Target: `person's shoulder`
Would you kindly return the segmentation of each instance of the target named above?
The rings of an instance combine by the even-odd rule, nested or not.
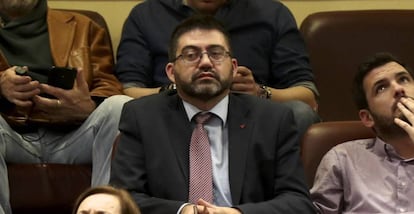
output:
[[[161,7],[165,6],[169,7],[173,7],[175,4],[175,2],[171,0],[145,0],[135,5],[132,9],[133,13],[146,13],[150,12],[154,9],[161,9]]]
[[[345,155],[349,157],[358,156],[360,156],[365,153],[371,153],[369,148],[371,148],[375,142],[375,138],[370,138],[366,139],[358,139],[341,143],[335,146],[330,150],[338,155]]]
[[[279,1],[269,0],[233,0],[231,8],[238,13],[236,14],[242,13],[251,14],[243,21],[245,22],[250,20],[263,22],[272,25],[278,29],[280,23],[292,22],[293,18],[290,10],[284,4]],[[232,19],[237,19],[237,15],[232,16],[228,16]]]
[[[56,21],[69,22],[73,21],[85,23],[94,23],[94,21],[88,16],[80,12],[75,10],[65,9],[56,9],[50,8],[48,11],[48,16],[52,19]],[[86,12],[90,12],[91,14],[96,13],[96,15],[100,15],[95,11],[84,11]]]
[[[261,1],[253,0],[245,0],[248,5],[250,6],[257,7],[261,9],[263,9],[267,11],[273,11],[281,9],[287,9],[287,8],[284,4],[279,1],[269,0],[259,0]]]
[[[50,8],[48,11],[49,15],[54,16],[60,17],[84,19],[91,19],[85,15],[82,14],[78,12],[75,11],[77,10],[65,9],[60,9]]]
[[[230,99],[234,100],[234,102],[238,102],[238,104],[237,105],[246,107],[251,109],[256,112],[263,112],[269,115],[273,113],[285,113],[291,110],[289,108],[281,103],[267,99],[259,98],[259,97],[246,94],[238,93],[233,93],[230,95]]]

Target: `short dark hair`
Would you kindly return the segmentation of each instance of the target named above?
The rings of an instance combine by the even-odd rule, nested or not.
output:
[[[368,104],[366,94],[363,85],[364,78],[374,69],[384,65],[390,62],[395,62],[399,64],[405,68],[413,78],[414,76],[412,71],[403,63],[396,57],[389,53],[385,52],[379,52],[370,57],[365,61],[359,65],[357,74],[355,75],[353,83],[352,92],[355,104],[359,110],[364,109],[368,109]]]
[[[177,50],[178,42],[179,38],[184,34],[191,31],[196,29],[207,30],[216,30],[222,33],[224,36],[228,46],[229,46],[229,51],[231,54],[230,39],[229,33],[225,29],[223,24],[210,15],[196,14],[186,19],[177,26],[174,30],[171,36],[169,46],[168,53],[170,62],[174,61],[176,57],[175,55]]]

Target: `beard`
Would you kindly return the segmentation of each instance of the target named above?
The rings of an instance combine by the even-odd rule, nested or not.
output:
[[[408,133],[394,122],[394,117],[387,117],[371,111],[371,114],[375,123],[374,128],[379,137],[386,141],[393,139],[397,139],[405,137],[409,136],[408,135]],[[402,120],[410,124],[410,123],[406,117],[401,113],[397,116],[397,117]]]
[[[180,78],[177,74],[175,78],[177,84],[177,88],[181,88],[182,92],[191,97],[195,97],[201,100],[207,101],[220,95],[230,88],[232,80],[232,72],[229,72],[229,76],[222,79],[213,71],[209,71],[211,74],[213,79],[198,80],[201,73],[207,71],[197,71],[192,77],[189,83]]]
[[[1,13],[10,17],[17,17],[25,15],[32,11],[36,6],[38,4],[39,0],[0,0],[0,11]]]

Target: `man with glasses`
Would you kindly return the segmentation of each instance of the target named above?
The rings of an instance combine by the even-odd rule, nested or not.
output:
[[[162,91],[173,87],[164,71],[165,66],[168,62],[168,48],[169,37],[176,26],[184,19],[194,14],[208,14],[225,24],[225,28],[229,32],[233,49],[233,56],[238,59],[239,64],[236,75],[231,86],[232,92],[245,93],[271,100],[281,102],[293,110],[295,120],[300,133],[304,133],[310,125],[321,120],[316,112],[318,92],[316,87],[303,40],[298,30],[295,19],[287,7],[278,1],[269,0],[149,0],[138,4],[132,11],[125,22],[117,54],[116,75],[123,85],[123,90],[126,95],[137,98]]]
[[[190,17],[177,27],[173,33],[169,48],[169,62],[166,66],[166,74],[171,81],[176,84],[176,91],[168,91],[128,102],[123,109],[120,125],[121,136],[112,165],[110,184],[129,190],[135,200],[144,214],[164,214],[179,213],[183,214],[208,213],[236,214],[263,213],[314,213],[305,181],[299,155],[298,136],[291,110],[285,106],[249,95],[238,93],[231,93],[231,84],[237,73],[237,60],[232,57],[229,38],[222,25],[210,16],[199,16]]]

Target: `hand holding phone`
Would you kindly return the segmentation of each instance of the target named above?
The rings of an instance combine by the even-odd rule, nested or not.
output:
[[[15,67],[16,74],[21,75],[29,75],[32,79],[40,82],[46,84],[64,89],[72,89],[73,87],[77,72],[77,68],[61,67],[57,67],[54,66],[50,67]]]

